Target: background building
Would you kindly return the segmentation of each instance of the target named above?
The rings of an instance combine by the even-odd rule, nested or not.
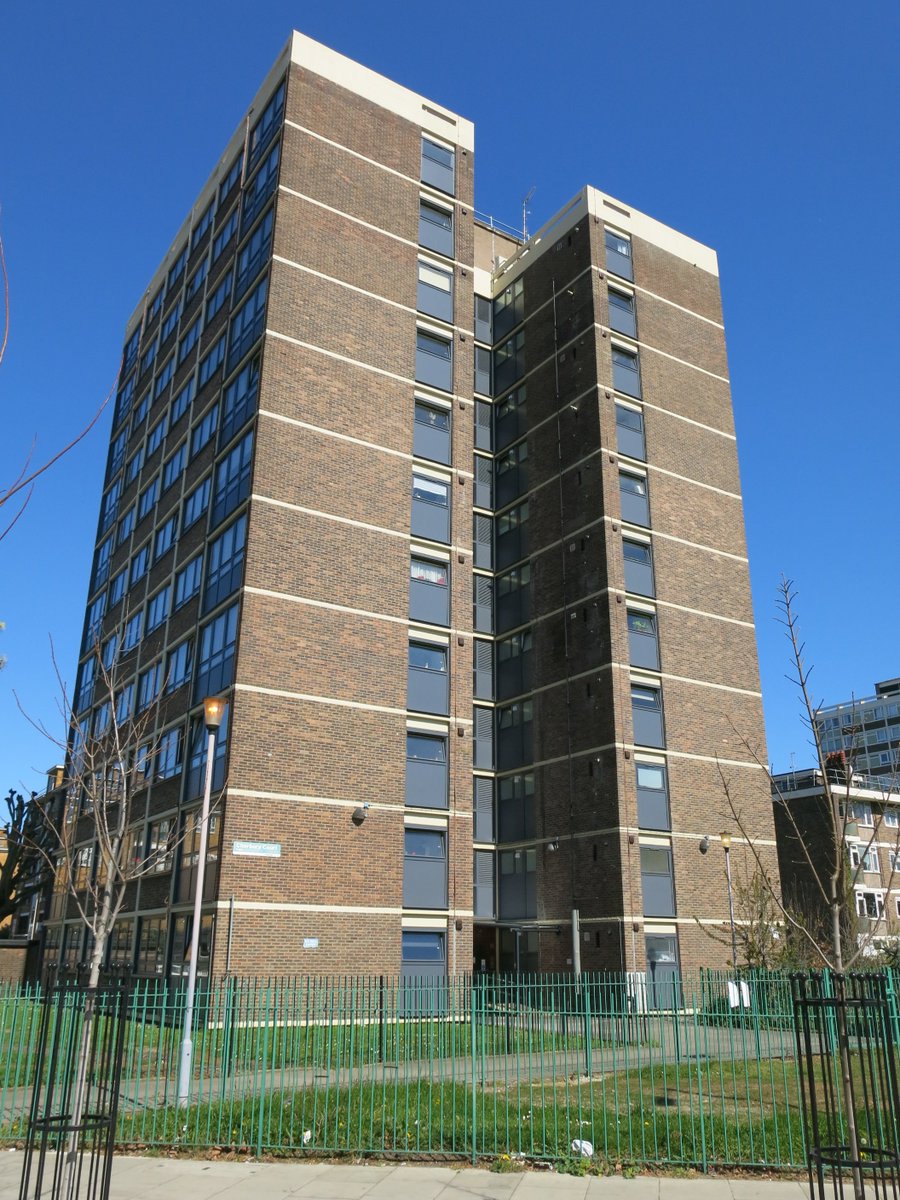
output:
[[[844,751],[854,770],[884,780],[896,780],[900,774],[900,677],[875,683],[875,696],[850,700],[820,708],[815,717],[825,754]]]
[[[474,216],[472,123],[295,33],[266,80],[127,325],[75,701],[83,723],[103,721],[88,663],[97,640],[123,673],[123,715],[159,703],[157,726],[145,749],[146,803],[135,852],[149,854],[173,828],[186,831],[178,850],[133,889],[109,961],[149,976],[183,972],[197,862],[196,821],[204,762],[202,697],[226,694],[230,713],[217,743],[215,785],[226,790],[211,824],[202,953],[216,972],[457,972],[477,968],[564,969],[573,960],[571,909],[580,910],[583,966],[672,971],[723,956],[697,925],[728,919],[723,866],[698,855],[700,839],[727,821],[722,775],[776,870],[769,789],[749,746],[762,746],[762,714],[715,253],[588,187],[527,243]],[[50,955],[72,966],[82,952],[80,927],[59,906],[47,931]]]

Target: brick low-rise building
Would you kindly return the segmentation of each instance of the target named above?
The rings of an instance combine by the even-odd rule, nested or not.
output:
[[[295,33],[255,98],[127,326],[76,695],[79,716],[91,720],[90,649],[112,639],[140,704],[166,693],[147,758],[146,815],[135,844],[150,847],[162,820],[192,830],[203,778],[202,697],[225,694],[230,710],[218,742],[214,783],[225,790],[212,822],[202,948],[214,971],[287,972],[455,973],[473,969],[567,969],[573,958],[571,910],[578,909],[583,967],[666,971],[721,960],[722,948],[697,925],[728,920],[723,866],[697,853],[701,839],[724,823],[723,771],[748,825],[774,863],[772,815],[765,775],[744,745],[762,743],[761,698],[715,252],[589,187],[527,242],[474,217],[474,132],[471,122]],[[190,832],[166,869],[141,882],[120,921],[110,962],[149,975],[180,974],[188,937],[197,852]],[[50,951],[70,965],[81,955],[78,924],[54,924]]]

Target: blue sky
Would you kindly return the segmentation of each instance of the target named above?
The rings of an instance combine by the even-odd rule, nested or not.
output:
[[[718,249],[724,299],[770,754],[777,768],[809,760],[773,602],[780,572],[795,578],[818,700],[870,694],[875,680],[900,673],[893,623],[866,619],[863,598],[889,619],[900,576],[892,483],[900,439],[897,276],[900,224],[897,219],[900,7],[881,1],[849,9],[832,1],[635,0],[623,10],[586,2],[548,8],[524,2],[431,7],[420,3],[287,4],[278,0],[129,3],[8,0],[0,9],[0,129],[0,218],[11,281],[11,340],[0,374],[0,485],[15,476],[35,434],[39,460],[83,427],[115,377],[124,323],[292,26],[476,121],[476,208],[512,224],[520,219],[522,198],[533,185],[532,230],[588,182]],[[0,546],[2,649],[10,661],[0,675],[0,788],[35,785],[56,754],[18,713],[13,692],[34,717],[53,724],[57,691],[50,655],[51,637],[63,677],[74,676],[108,434],[110,417],[42,481],[22,519]]]

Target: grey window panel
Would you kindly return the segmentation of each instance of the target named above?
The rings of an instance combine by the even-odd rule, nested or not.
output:
[[[621,514],[623,521],[646,527],[650,526],[649,502],[647,494],[639,495],[620,486],[621,508]],[[646,490],[646,480],[643,486]]]
[[[648,935],[645,942],[647,965],[647,996],[648,1006],[652,1009],[676,1009],[682,1006],[679,972],[679,959],[677,938],[673,936]]]
[[[451,462],[451,436],[449,427],[444,429],[427,418],[431,412],[439,416],[444,410],[433,409],[417,403],[415,411],[413,453],[419,457],[446,464]],[[446,412],[448,426],[450,413]]]
[[[491,459],[476,454],[474,461],[474,504],[478,507],[489,509],[493,507],[492,502],[492,480],[493,472]]]
[[[659,748],[663,748],[665,744],[662,716],[661,711],[644,709],[633,705],[632,708],[634,735],[634,740],[636,744]]]
[[[522,463],[497,474],[495,486],[495,499],[496,507],[500,508],[511,502],[528,490],[528,478],[527,463]]]
[[[485,569],[491,569],[493,563],[492,540],[493,526],[491,517],[481,514],[473,514],[474,566]]]
[[[493,581],[487,577],[475,575],[473,581],[474,603],[474,627],[477,632],[491,633],[493,621]],[[476,555],[478,546],[476,541]]]
[[[492,395],[491,366],[491,352],[485,348],[476,346],[474,356],[475,371],[474,380],[474,390],[485,395]]]
[[[452,290],[447,292],[419,280],[417,284],[417,307],[419,311],[445,321],[452,323],[453,319],[453,299]]]
[[[531,619],[531,598],[530,587],[524,587],[515,591],[497,597],[497,629],[498,633],[525,623]]]
[[[474,645],[474,695],[477,700],[493,700],[494,696],[493,671],[493,644],[476,638]]]
[[[617,406],[617,448],[620,453],[640,460],[646,460],[646,450],[642,414]]]
[[[625,549],[624,568],[625,584],[626,590],[635,594],[650,597],[655,597],[655,590],[652,557],[648,563],[628,557],[628,548],[626,544]]]
[[[413,711],[443,715],[447,715],[449,711],[449,681],[447,672],[427,670],[410,666],[408,673],[408,708]]]
[[[495,857],[493,851],[475,851],[474,858],[474,914],[476,918],[493,918],[495,909],[494,894],[494,879]]]
[[[528,552],[528,528],[527,521],[496,538],[496,561],[497,569],[501,569],[527,556]]]
[[[474,777],[474,841],[489,842],[494,840],[493,799],[493,780],[482,777]]]
[[[492,446],[492,406],[483,401],[475,400],[475,448],[491,452]]]
[[[636,325],[635,302],[634,297],[627,297],[611,289],[608,294],[609,300],[609,320],[610,328],[625,335],[636,338],[637,334]]]
[[[666,850],[641,846],[643,909],[644,916],[667,917],[676,915],[674,888],[672,873],[671,853]],[[657,860],[668,863],[668,873],[644,868],[649,857]]]
[[[497,769],[501,771],[525,765],[532,761],[533,753],[533,721],[528,721],[508,728],[498,728],[496,741]]]
[[[410,592],[409,615],[411,619],[428,623],[442,625],[449,625],[449,586],[429,583],[421,580],[410,579]]]
[[[531,650],[511,658],[498,662],[497,669],[496,696],[498,700],[507,699],[530,691],[532,686],[532,657]]]
[[[613,365],[613,383],[616,390],[630,396],[640,398],[642,393],[639,364],[637,357],[629,355],[616,356],[614,350]]]
[[[443,909],[447,907],[447,870],[446,859],[431,859],[406,856],[404,860],[403,891],[403,907]]]
[[[536,916],[536,871],[505,874],[501,868],[498,872],[498,918],[503,919],[516,919]],[[528,851],[523,849],[518,853],[524,858]]]
[[[422,807],[445,809],[448,805],[448,763],[408,758],[407,763],[405,798],[407,804]]]
[[[454,365],[451,358],[446,358],[441,354],[434,354],[429,350],[416,346],[415,351],[415,378],[433,388],[438,388],[443,391],[454,391]]]
[[[535,836],[534,801],[533,794],[506,796],[498,793],[498,841],[505,842],[523,840]]]
[[[402,950],[401,965],[402,985],[398,992],[397,1013],[402,1016],[432,1016],[447,1013],[446,962],[446,933],[442,931],[407,930],[402,932]]]
[[[493,710],[476,706],[473,711],[474,721],[474,739],[473,766],[480,769],[493,769]]]
[[[636,762],[635,766],[638,812],[638,823],[641,828],[667,830],[671,827],[667,788],[667,773],[664,765]]]
[[[526,407],[524,401],[513,407],[498,406],[496,410],[495,427],[496,449],[501,449],[516,440],[526,432]],[[524,389],[518,389],[517,395]]]
[[[453,257],[454,247],[454,240],[452,220],[452,214],[420,200],[419,245],[449,257]]]
[[[488,343],[493,341],[492,327],[492,301],[486,297],[475,295],[475,336],[477,340]]]
[[[645,634],[629,629],[628,633],[629,639],[629,660],[631,665],[652,670],[659,670],[659,659],[658,644],[656,636],[649,634]]]
[[[411,531],[416,536],[431,540],[445,543],[449,542],[450,532],[450,512],[449,507],[413,497],[411,519]]]
[[[454,152],[436,144],[429,142],[426,138],[423,142],[421,161],[421,178],[423,182],[450,195],[455,195],[454,169],[455,161]]]
[[[616,247],[625,239],[618,239],[615,234],[607,233],[606,238],[606,263],[608,270],[628,280],[633,280],[633,262],[631,254],[631,242],[625,242],[629,253],[623,253]]]

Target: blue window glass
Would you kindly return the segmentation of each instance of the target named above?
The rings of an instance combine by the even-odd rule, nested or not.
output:
[[[249,495],[253,448],[253,434],[251,430],[227,454],[217,466],[211,523],[213,527],[218,524]]]
[[[220,693],[233,682],[237,634],[239,604],[235,604],[217,616],[201,629],[198,664],[194,692],[195,700]]]
[[[146,447],[146,456],[149,457],[160,447],[165,436],[167,428],[167,417],[164,415],[152,428],[148,436]]]
[[[223,404],[222,420],[219,437],[219,447],[224,447],[243,426],[256,410],[259,382],[259,358],[257,357],[246,364],[225,390]]]
[[[138,503],[138,521],[143,520],[152,509],[157,500],[159,492],[159,478],[157,475],[150,484],[141,492]]]
[[[230,373],[262,334],[264,329],[268,279],[264,277],[251,293],[243,305],[231,320],[229,342],[229,350],[226,371]]]
[[[211,477],[207,477],[187,496],[183,507],[182,532],[184,532],[205,515],[209,501],[211,486]]]
[[[238,222],[238,211],[236,207],[220,230],[213,242],[212,253],[212,262],[215,263],[237,232]]]
[[[165,555],[174,544],[176,538],[177,528],[177,516],[171,516],[159,529],[156,534],[154,552],[154,559],[158,560]]]
[[[226,339],[224,333],[203,358],[199,364],[198,378],[199,386],[202,388],[216,372],[224,360]]]
[[[176,329],[180,318],[181,310],[181,304],[179,300],[173,307],[164,320],[161,330],[161,339],[164,343]]]
[[[246,542],[247,520],[245,513],[210,544],[206,577],[206,585],[203,607],[204,612],[208,612],[240,586],[242,576]]]
[[[181,643],[169,653],[167,660],[165,688],[167,693],[175,690],[189,680],[191,673],[193,654],[193,641],[189,639]]]
[[[173,286],[181,276],[186,266],[188,254],[188,246],[185,244],[169,271],[167,279],[167,290],[171,290]]]
[[[164,623],[168,616],[171,599],[171,588],[167,586],[150,599],[147,609],[146,632],[150,633]]]
[[[163,471],[163,490],[167,490],[177,481],[185,467],[187,460],[187,445],[185,441],[172,456],[166,461]]]
[[[218,417],[218,404],[215,404],[204,416],[192,432],[191,437],[190,455],[192,460],[210,440],[215,433]]]
[[[229,299],[231,288],[231,273],[227,272],[207,301],[206,308],[206,323],[209,324],[222,307]]]
[[[175,608],[177,609],[199,592],[202,575],[202,554],[199,554],[177,573],[175,579]]]
[[[248,167],[252,167],[258,159],[281,125],[284,112],[285,90],[285,84],[283,80],[269,101],[258,121],[252,129],[248,149]]]
[[[196,393],[196,376],[193,376],[183,385],[173,400],[170,410],[170,427],[174,426],[187,410],[191,404]]]
[[[185,360],[199,340],[202,323],[202,317],[198,316],[184,335],[179,342],[178,359],[179,366]]]
[[[190,247],[192,251],[197,247],[202,239],[212,226],[215,213],[215,199],[210,201],[193,230],[191,234]]]
[[[186,301],[194,297],[202,288],[208,273],[209,265],[209,258],[204,258],[188,282],[186,290]]]

